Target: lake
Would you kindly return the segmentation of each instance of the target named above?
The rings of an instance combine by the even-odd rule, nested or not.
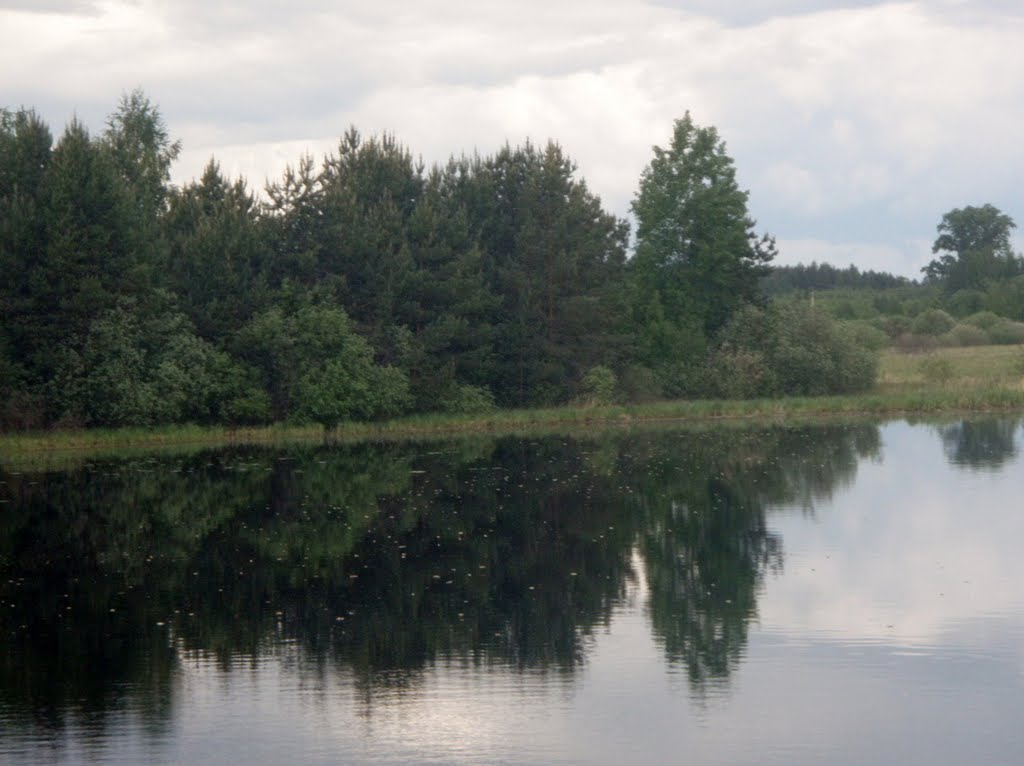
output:
[[[0,469],[0,762],[7,764],[404,764],[1021,764],[1024,758],[1024,579],[1019,561],[1024,535],[1024,481],[1020,418],[981,417],[969,420],[775,426],[660,427],[559,436],[473,438],[396,444],[249,447],[75,461],[42,470],[11,463]]]

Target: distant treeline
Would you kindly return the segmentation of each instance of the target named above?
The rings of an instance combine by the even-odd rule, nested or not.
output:
[[[826,263],[812,262],[808,265],[800,264],[792,266],[777,265],[772,267],[770,273],[763,279],[761,284],[766,294],[774,296],[797,291],[847,289],[863,289],[878,290],[918,285],[918,281],[884,272],[878,272],[871,270],[861,271],[854,264],[842,269]]]
[[[320,163],[304,156],[257,197],[242,179],[227,179],[212,158],[200,178],[177,189],[168,179],[179,150],[156,108],[138,90],[124,97],[99,136],[73,119],[59,138],[29,109],[0,113],[0,429],[180,423],[256,423],[288,419],[325,424],[427,411],[481,412],[493,408],[668,397],[813,393],[864,388],[873,378],[872,362],[836,333],[828,318],[800,308],[768,308],[759,284],[775,251],[771,237],[755,235],[731,160],[714,128],[699,128],[688,116],[675,122],[671,146],[655,149],[632,206],[638,222],[635,254],[628,258],[629,224],[606,211],[558,144],[505,146],[489,156],[456,157],[428,169],[391,136],[364,138],[352,128]]]

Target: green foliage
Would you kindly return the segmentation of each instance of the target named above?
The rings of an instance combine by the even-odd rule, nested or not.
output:
[[[933,253],[942,254],[922,269],[929,280],[940,283],[948,294],[967,289],[983,289],[992,281],[1006,279],[1019,275],[1024,269],[1024,263],[1013,251],[1011,245],[1011,231],[1017,227],[1012,219],[990,204],[979,207],[968,206],[962,209],[955,209],[945,214],[937,227],[939,234],[933,245]]]
[[[587,371],[581,382],[579,399],[589,406],[611,405],[615,399],[617,380],[615,373],[609,368],[603,365],[598,365]]]
[[[954,372],[952,364],[948,359],[933,355],[928,355],[920,361],[918,368],[920,373],[927,382],[935,384],[944,384],[949,382],[953,376]]]
[[[330,359],[326,364],[314,368],[299,379],[295,396],[297,418],[315,421],[330,430],[345,420],[364,420],[401,414],[409,405],[408,380],[402,371],[389,367],[376,367],[369,363],[369,357],[351,352],[347,357]]]
[[[229,410],[236,399],[251,398],[252,374],[228,355],[195,336],[185,317],[164,310],[150,315],[129,301],[124,301],[93,321],[81,351],[64,346],[51,392],[59,416],[89,425],[147,425],[187,421],[205,423],[234,420]]]
[[[890,339],[894,339],[909,332],[913,321],[909,318],[904,316],[886,316],[876,319],[873,325],[885,333]]]
[[[703,329],[692,319],[683,317],[674,321],[665,316],[659,295],[655,291],[646,304],[634,311],[635,335],[633,380],[625,390],[636,389],[636,393],[629,396],[628,401],[641,401],[663,397],[674,398],[700,395],[704,388],[703,373],[708,351]],[[653,380],[646,380],[648,373],[653,376]]]
[[[766,236],[759,239],[753,232],[754,223],[747,211],[748,193],[738,188],[733,163],[715,129],[696,126],[689,113],[675,122],[670,148],[654,147],[654,157],[643,173],[632,207],[637,220],[636,254],[631,264],[644,301],[652,292],[658,294],[667,320],[682,325],[696,323],[708,336],[717,332],[740,306],[755,299],[759,293],[758,280],[767,273],[766,265],[775,255],[774,242]]]
[[[571,385],[581,371],[598,364],[614,364],[626,351],[628,307],[623,292],[628,224],[603,210],[599,200],[576,175],[576,166],[554,142],[541,149],[529,143],[522,147],[505,147],[494,156],[472,163],[455,164],[450,168],[470,196],[467,212],[471,225],[479,229],[484,268],[491,289],[500,299],[494,329],[494,375],[491,387],[502,406],[552,405],[570,399]]]
[[[711,392],[715,397],[729,399],[748,399],[772,396],[779,389],[779,383],[769,361],[762,351],[745,348],[722,347],[712,357],[709,372],[711,384]]]
[[[940,309],[930,309],[919,314],[912,322],[911,329],[913,333],[921,335],[938,336],[948,332],[956,325],[955,319],[946,312]]]
[[[655,371],[646,366],[634,364],[625,367],[619,376],[618,399],[625,402],[642,404],[658,401],[664,397],[664,392],[661,381]]]
[[[1024,323],[1007,320],[1001,320],[990,327],[988,331],[989,338],[993,344],[1002,345],[1007,345],[1024,344]]]
[[[988,333],[979,327],[965,322],[961,322],[944,335],[939,337],[939,341],[941,345],[955,346],[975,346],[990,344],[990,338]]]
[[[985,307],[1001,316],[1017,321],[1024,321],[1024,274],[1011,279],[992,282],[987,291],[985,301]]]
[[[453,384],[444,393],[437,402],[439,411],[455,414],[476,415],[485,414],[496,410],[496,404],[493,394],[487,388],[465,384]]]
[[[986,331],[990,329],[1001,320],[1001,317],[990,311],[982,311],[971,315],[964,319],[963,323]]]
[[[605,210],[559,145],[503,147],[491,156],[461,157],[428,169],[392,136],[364,138],[352,128],[320,164],[306,156],[268,188],[263,204],[241,179],[228,180],[212,158],[201,177],[177,190],[168,179],[181,148],[142,91],[124,95],[98,137],[73,119],[57,140],[31,111],[0,113],[0,429],[188,422],[247,424],[289,419],[333,425],[413,411],[480,413],[502,407],[720,396],[741,397],[862,389],[872,374],[869,350],[883,347],[886,337],[905,348],[981,342],[981,331],[1001,344],[1024,341],[1024,276],[1006,238],[1014,223],[990,206],[954,211],[943,219],[937,244],[949,269],[923,286],[891,275],[814,264],[766,271],[775,249],[770,237],[756,237],[732,160],[715,129],[697,126],[688,114],[674,124],[670,145],[655,148],[632,205],[638,223],[635,258],[627,260],[628,224]],[[764,306],[761,279],[782,291],[802,291],[818,311]],[[828,317],[850,318],[844,330]],[[957,327],[951,315],[970,317]]]
[[[857,344],[873,351],[880,351],[890,345],[890,337],[888,333],[880,329],[870,322],[861,320],[844,323],[846,329],[851,335]]]
[[[407,409],[410,402],[407,376],[399,369],[375,365],[370,345],[354,331],[345,312],[327,302],[313,303],[302,301],[295,310],[287,311],[275,307],[256,317],[239,332],[235,341],[239,354],[262,373],[265,388],[270,394],[275,418],[295,417],[320,423],[329,429],[346,420],[376,418],[399,414]]]
[[[854,333],[822,312],[802,302],[793,302],[764,309],[746,306],[720,334],[719,345],[710,362],[713,393],[721,396],[746,398],[779,395],[804,395],[811,396],[865,391],[874,384],[877,373],[877,353],[859,343]]]
[[[165,224],[168,246],[166,264],[157,277],[159,282],[177,297],[179,305],[193,323],[202,337],[218,343],[226,340],[266,303],[268,293],[266,267],[270,259],[268,243],[260,225],[258,203],[241,179],[232,184],[222,177],[219,166],[211,159],[200,180],[171,193]]]
[[[762,280],[762,287],[769,296],[780,296],[799,291],[825,291],[841,289],[869,290],[874,293],[911,285],[910,280],[887,273],[870,270],[862,271],[852,264],[845,268],[839,268],[827,263],[818,263],[813,261],[808,265],[802,264],[772,266],[768,274]],[[885,311],[879,308],[882,313],[896,313],[892,311]],[[884,292],[880,294],[887,297],[890,293]]]
[[[982,310],[986,303],[986,295],[983,291],[975,289],[961,289],[948,298],[943,305],[952,316],[960,318],[966,317]]]

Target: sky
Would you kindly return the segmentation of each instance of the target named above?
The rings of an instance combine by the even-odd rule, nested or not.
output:
[[[243,176],[257,191],[307,152],[318,158],[333,150],[350,125],[366,136],[389,132],[429,165],[463,153],[491,154],[505,144],[558,142],[578,166],[578,172],[611,212],[627,217],[640,174],[657,146],[669,143],[673,121],[688,111],[699,125],[716,127],[733,159],[759,232],[773,233],[781,251],[776,263],[825,262],[916,276],[929,260],[940,217],[954,208],[991,203],[1024,224],[1024,188],[1017,180],[1024,161],[1024,44],[1024,4],[1013,0],[919,0],[915,3],[850,0],[520,0],[515,3],[484,0],[293,0],[289,3],[251,0],[0,0],[0,108],[34,107],[58,134],[73,115],[98,133],[124,93],[141,87],[184,147],[171,179],[180,185],[197,176],[212,156],[230,176]]]

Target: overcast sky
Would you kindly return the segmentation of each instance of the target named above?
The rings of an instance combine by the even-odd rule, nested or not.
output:
[[[610,210],[625,216],[652,145],[668,143],[673,120],[689,109],[698,124],[717,127],[734,159],[759,227],[778,236],[781,263],[816,260],[915,275],[928,260],[937,222],[951,208],[990,202],[1024,224],[1024,139],[1024,4],[1014,0],[920,0],[916,3],[844,0],[376,0],[372,2],[236,0],[0,0],[0,107],[35,106],[58,134],[73,113],[98,132],[122,93],[140,86],[160,108],[171,131],[185,145],[173,177],[180,184],[196,176],[210,156],[258,189],[307,151],[320,156],[353,124],[365,134],[389,131],[429,164],[459,153],[492,153],[505,142],[557,140],[576,161],[581,174]]]

